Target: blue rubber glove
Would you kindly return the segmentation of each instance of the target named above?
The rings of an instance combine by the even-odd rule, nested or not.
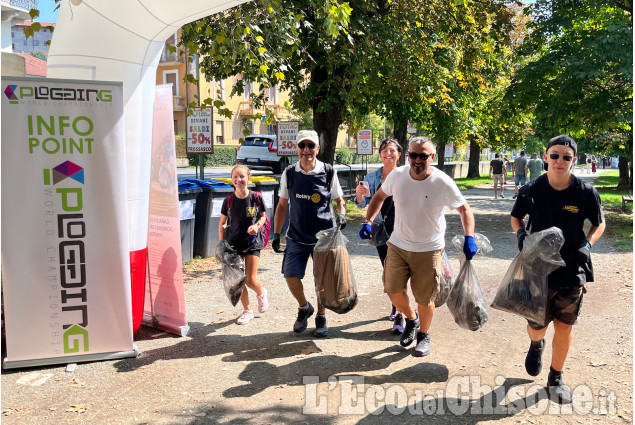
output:
[[[340,226],[340,230],[344,230],[346,226],[346,220],[345,215],[344,213],[340,213],[336,218],[336,224]]]
[[[578,261],[581,265],[590,262],[590,255],[591,245],[589,241],[585,239],[580,243],[580,244],[577,255],[578,259]]]
[[[471,261],[474,256],[477,252],[477,248],[474,239],[474,237],[466,234],[464,242],[463,251],[468,261]]]
[[[279,253],[285,252],[282,250],[280,250],[280,233],[275,233],[273,234],[272,243],[272,247],[274,251],[274,252]]]
[[[524,228],[520,228],[516,233],[518,241],[518,247],[519,251],[522,251],[525,237],[527,236],[527,233],[525,229]]]
[[[366,239],[366,240],[370,239],[371,233],[371,224],[367,223],[364,223],[359,233],[360,238],[362,239]]]

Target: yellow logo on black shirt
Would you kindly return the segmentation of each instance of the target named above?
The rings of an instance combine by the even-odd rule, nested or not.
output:
[[[247,207],[246,209],[246,213],[247,217],[254,217],[254,216],[256,212],[256,207]]]
[[[574,205],[566,205],[562,208],[565,210],[572,213],[577,214],[579,211],[578,207]]]
[[[311,196],[311,200],[315,203],[319,203],[321,198],[320,194],[319,193],[315,193]]]

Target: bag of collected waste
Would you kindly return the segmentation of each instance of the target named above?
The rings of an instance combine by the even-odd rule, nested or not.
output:
[[[458,235],[453,238],[453,243],[459,252],[460,260],[460,270],[455,280],[455,282],[447,298],[447,305],[456,322],[460,327],[474,331],[480,329],[488,320],[485,298],[478,282],[477,276],[471,261],[467,261],[463,250],[464,236]],[[480,253],[484,255],[492,251],[491,245],[488,239],[484,236],[478,233],[474,235],[475,243],[478,249],[477,254]]]
[[[244,261],[228,243],[226,240],[221,240],[216,249],[215,257],[222,265],[222,279],[225,292],[232,305],[236,306],[240,299],[246,282],[245,268]]]
[[[560,250],[565,241],[562,232],[558,227],[553,227],[527,235],[524,241],[523,250],[515,257],[507,271],[497,291],[495,298],[491,305],[493,308],[519,315],[538,324],[545,324],[548,299],[548,275],[557,268],[565,265],[560,255]]]
[[[446,252],[444,251],[442,255],[442,274],[440,284],[440,289],[435,300],[435,307],[440,307],[445,303],[454,284],[455,276],[451,266]]]
[[[347,239],[337,226],[317,233],[318,240],[313,252],[313,270],[317,296],[323,306],[337,313],[342,314],[352,310],[358,302],[356,287],[349,256],[346,247]]]

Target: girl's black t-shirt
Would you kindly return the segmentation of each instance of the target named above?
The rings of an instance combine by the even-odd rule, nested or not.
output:
[[[256,197],[253,191],[250,191],[247,197],[244,199],[239,198],[235,193],[231,195],[233,198],[230,211],[228,207],[228,197],[224,200],[220,212],[228,218],[225,236],[229,244],[235,249],[240,252],[252,249],[263,249],[264,242],[259,231],[258,236],[254,241],[254,236],[247,233],[248,228],[260,219],[260,214],[266,211],[263,201],[262,196]]]

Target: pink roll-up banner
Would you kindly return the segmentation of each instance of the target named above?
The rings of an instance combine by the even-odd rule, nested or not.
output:
[[[152,136],[151,179],[149,201],[148,240],[148,265],[149,269],[144,306],[143,324],[183,336],[187,335],[189,328],[186,320],[183,281],[178,190],[172,104],[172,89],[170,84],[156,87]]]

